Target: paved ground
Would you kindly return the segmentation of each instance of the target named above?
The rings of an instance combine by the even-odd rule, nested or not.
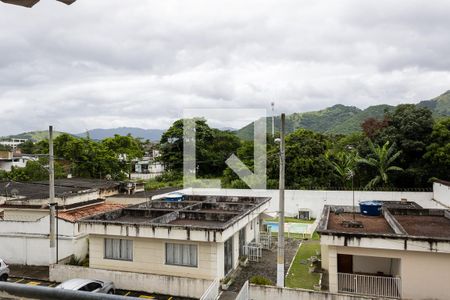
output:
[[[144,299],[167,300],[186,300],[189,298],[183,298],[170,296],[166,295],[152,294],[144,292],[133,291],[121,290],[116,290],[116,294],[129,297],[135,297]],[[54,287],[58,285],[58,283],[52,282],[47,281],[49,280],[27,279],[16,277],[9,277],[8,282],[36,286]]]
[[[271,280],[276,285],[276,271],[277,253],[275,245],[271,250],[263,250],[261,262],[250,262],[248,266],[242,268],[238,271],[237,276],[228,291],[231,292],[239,292],[244,283],[248,280],[253,276],[257,275],[261,275]],[[287,238],[285,241],[285,272],[287,273],[289,267],[291,262],[292,261],[301,242],[301,240]]]
[[[49,268],[45,266],[35,266],[13,265],[9,265],[10,271],[10,276],[12,277],[23,278],[29,278],[38,279],[44,281],[48,281],[49,279]]]

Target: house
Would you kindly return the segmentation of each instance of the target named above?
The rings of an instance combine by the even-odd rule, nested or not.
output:
[[[164,170],[164,165],[160,163],[157,159],[160,155],[158,150],[153,149],[152,151],[147,152],[145,156],[140,159],[133,161],[133,167],[131,175],[131,179],[149,179],[154,178],[163,174]]]
[[[352,214],[352,206],[325,205],[317,230],[321,235],[321,247],[322,267],[328,275],[328,284],[330,292],[346,293],[384,297],[411,299],[447,299],[450,292],[449,280],[450,276],[450,211],[442,209],[425,209],[413,202],[383,202],[380,215],[371,216],[359,213]]]
[[[106,213],[100,214],[80,220],[79,225],[80,231],[89,235],[89,267],[95,269],[131,272],[209,280],[222,279],[233,271],[238,265],[239,257],[243,252],[243,247],[252,241],[259,240],[260,214],[267,209],[270,198],[254,197],[200,196],[187,196],[181,201],[156,200]]]
[[[6,151],[0,151],[0,170],[7,171],[7,172],[11,171],[12,167],[22,168],[25,167],[27,162],[37,160],[37,158],[31,155],[22,154],[18,152]]]
[[[28,141],[27,139],[20,139],[12,138],[14,139],[10,139],[0,140],[0,145],[4,146],[9,147],[13,150],[15,150],[19,145]]]
[[[12,264],[35,265],[49,265],[50,254],[49,227],[50,221],[49,204],[49,187],[48,182],[31,182],[27,183],[13,182],[0,182],[0,256]],[[55,201],[57,205],[57,255],[59,259],[72,255],[83,258],[87,253],[87,236],[79,231],[76,222],[80,218],[124,207],[124,205],[109,203],[105,203],[105,197],[119,193],[120,183],[102,180],[74,179],[55,180]]]

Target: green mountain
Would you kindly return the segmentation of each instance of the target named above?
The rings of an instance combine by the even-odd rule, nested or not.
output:
[[[29,139],[33,141],[34,142],[38,142],[40,141],[48,138],[48,131],[44,130],[42,131],[32,131],[8,136],[4,138],[8,139],[12,138],[21,139]],[[54,138],[55,138],[62,134],[64,134],[64,132],[55,131],[53,132]]]
[[[385,112],[392,111],[397,107],[384,104],[380,105],[371,106],[363,110],[353,106],[347,106],[338,104],[322,110],[302,113],[294,113],[286,116],[286,131],[289,133],[299,128],[302,128],[323,133],[336,134],[349,134],[360,131],[362,122],[368,118],[372,118],[381,119]],[[450,91],[447,92],[437,97],[430,100],[422,101],[416,105],[429,108],[433,113],[436,118],[450,116]],[[251,140],[253,137],[253,123],[251,123],[235,132],[241,139]],[[272,128],[272,117],[266,118],[267,132],[271,132]],[[276,131],[279,131],[280,118],[276,116],[274,122]]]
[[[371,118],[382,119],[385,112],[392,111],[396,108],[389,105],[383,104],[381,105],[371,106],[355,115],[343,121],[339,124],[325,131],[326,133],[337,134],[350,134],[361,130],[361,125],[367,118]]]
[[[423,107],[426,107],[430,109],[433,113],[433,115],[437,118],[448,116],[450,116],[450,90],[443,94],[433,99],[429,100],[422,101],[416,105]]]

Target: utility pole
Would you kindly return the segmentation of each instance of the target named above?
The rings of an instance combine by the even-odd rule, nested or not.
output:
[[[279,217],[278,230],[278,241],[277,264],[277,287],[284,287],[284,265],[285,261],[284,254],[285,249],[284,240],[284,218],[285,182],[285,114],[282,112],[281,117],[280,147],[280,158],[279,191],[279,212],[278,219]]]
[[[271,102],[272,118],[272,137],[274,137],[275,132],[274,117],[274,107],[275,103],[273,102]]]
[[[55,191],[54,164],[53,141],[53,126],[49,126],[49,198],[50,220],[50,264],[56,263],[56,230],[55,225],[56,221],[55,208],[56,205],[55,200]]]

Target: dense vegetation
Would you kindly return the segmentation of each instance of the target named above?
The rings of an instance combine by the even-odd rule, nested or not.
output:
[[[428,108],[414,105],[400,105],[393,110],[386,110],[380,119],[369,118],[362,122],[362,132],[345,135],[326,134],[299,128],[286,136],[286,187],[291,189],[312,188],[350,188],[352,180],[356,188],[397,188],[430,187],[430,178],[437,177],[445,180],[449,180],[450,156],[450,118],[441,118],[436,121]],[[196,120],[197,160],[197,176],[205,178],[222,178],[222,186],[234,188],[247,188],[246,184],[231,170],[225,165],[225,160],[234,152],[251,170],[253,166],[253,143],[245,140],[239,140],[230,132],[225,132],[210,128],[204,120]],[[183,167],[182,163],[183,145],[183,120],[177,120],[161,139],[162,162],[166,165],[171,183],[181,184]],[[267,183],[269,188],[277,188],[278,184],[279,149],[272,136],[267,137]]]
[[[55,167],[55,178],[65,177],[68,173],[76,177],[99,178],[123,179],[130,173],[131,159],[142,157],[143,153],[143,149],[141,141],[130,136],[121,136],[117,135],[112,138],[108,138],[101,141],[95,141],[88,138],[78,138],[68,134],[62,134],[54,139]],[[11,172],[0,172],[0,179],[5,179],[19,181],[40,180],[44,180],[48,179],[48,156],[43,156],[37,161],[29,161],[25,168],[13,168]],[[24,153],[33,154],[48,154],[48,140],[44,139],[37,143],[27,142],[21,145],[21,149]]]
[[[317,188],[329,188],[350,189],[352,185],[356,188],[417,188],[430,187],[432,178],[450,180],[450,118],[441,116],[437,119],[429,107],[433,105],[428,102],[421,105],[400,105],[395,108],[378,107],[376,111],[385,110],[378,118],[370,117],[358,121],[362,131],[346,135],[318,132],[301,128],[291,131],[286,137],[286,187],[290,189]],[[56,177],[63,177],[70,173],[76,177],[123,179],[130,174],[131,160],[143,156],[143,143],[130,135],[124,136],[119,135],[99,141],[88,138],[80,138],[67,134],[62,134],[55,138]],[[238,188],[248,188],[246,184],[226,165],[225,161],[234,153],[252,171],[254,163],[254,148],[253,142],[241,139],[233,132],[210,128],[205,119],[195,119],[196,131],[196,172],[198,178],[220,178],[223,187]],[[149,182],[146,188],[157,188],[165,186],[182,186],[183,158],[183,120],[178,120],[163,134],[159,146],[161,154],[160,160],[165,166],[166,170],[165,174]],[[46,155],[37,161],[28,163],[26,167],[21,169],[15,168],[10,172],[0,172],[0,179],[23,181],[30,180],[43,180],[48,178]],[[277,188],[279,173],[279,146],[275,141],[275,137],[267,135],[267,188]],[[22,153],[39,154],[48,153],[48,141],[44,139],[36,143],[29,141],[21,145]],[[339,107],[340,114],[346,114],[344,107]],[[445,113],[443,106],[439,105],[440,112]],[[324,118],[331,116],[325,112]]]

